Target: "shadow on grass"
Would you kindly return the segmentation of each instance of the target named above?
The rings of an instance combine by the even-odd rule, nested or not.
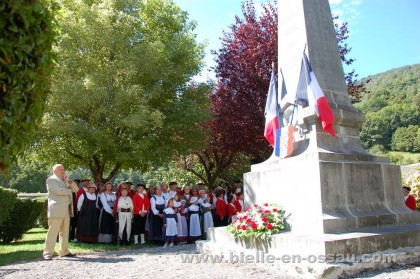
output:
[[[17,242],[13,242],[9,244],[6,245],[10,246],[16,246],[31,245],[44,244],[45,240],[44,239],[40,240],[41,239],[37,239],[33,240],[20,240]]]
[[[25,234],[31,235],[34,234],[44,234],[48,231],[46,229],[40,228],[34,228],[36,229],[32,229],[26,232]]]
[[[29,260],[42,259],[42,252],[41,250],[37,250],[35,251],[16,251],[2,254],[0,258],[0,266],[5,265],[11,264],[13,263],[14,265],[23,264],[27,262]],[[19,262],[21,261],[26,261],[24,262]]]

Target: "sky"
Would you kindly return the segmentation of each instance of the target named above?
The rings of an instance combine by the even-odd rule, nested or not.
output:
[[[333,15],[338,15],[341,20],[348,23],[350,34],[347,43],[352,49],[348,57],[357,60],[349,67],[344,68],[345,72],[355,69],[359,79],[371,75],[383,72],[398,67],[420,63],[420,0],[329,0]],[[208,72],[208,68],[215,65],[214,58],[209,51],[213,49],[218,50],[221,44],[222,31],[229,31],[229,26],[235,23],[235,16],[241,16],[241,0],[172,0],[183,10],[188,12],[190,20],[197,20],[197,27],[194,31],[199,42],[207,42],[206,55],[205,59],[206,67],[202,72],[200,76],[195,78],[198,81],[204,81],[210,78],[215,79],[214,72]],[[261,7],[267,0],[253,0],[258,11]]]

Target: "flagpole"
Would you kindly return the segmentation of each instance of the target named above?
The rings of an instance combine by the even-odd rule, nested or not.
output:
[[[298,103],[298,99],[296,95],[294,103],[293,108],[291,119],[289,124],[292,125],[295,111],[296,107],[297,109]],[[307,43],[305,43],[303,51],[304,54],[307,46]],[[306,69],[306,64],[305,67]]]
[[[278,98],[280,89],[278,86],[278,80],[276,79],[277,94],[276,95],[276,109],[278,120],[279,129],[281,129],[281,125],[282,121],[281,120],[281,116],[279,102]],[[272,62],[272,72],[276,71],[275,70],[275,64],[276,63]]]
[[[280,93],[282,89],[279,88],[278,80],[276,79],[277,94],[276,95],[276,109],[278,124],[278,130],[276,131],[275,140],[275,145],[274,152],[275,156],[280,157],[280,141],[282,125],[282,119],[280,106],[279,101],[279,91]],[[275,75],[275,64],[273,60],[272,65],[272,71],[274,74],[274,78],[276,78]]]

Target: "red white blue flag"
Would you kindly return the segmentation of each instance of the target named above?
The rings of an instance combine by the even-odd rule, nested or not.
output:
[[[327,99],[322,91],[316,78],[313,70],[305,53],[303,54],[300,77],[299,83],[297,91],[297,98],[303,92],[307,93],[307,97],[310,105],[314,106],[316,113],[322,124],[323,130],[329,133],[333,136],[336,136],[334,128],[332,124],[335,120],[334,115],[330,106]]]
[[[278,114],[277,107],[278,109],[277,88],[275,74],[274,67],[271,74],[270,86],[269,87],[267,99],[265,109],[265,125],[264,136],[274,148],[276,140],[276,134],[279,129],[279,123]]]

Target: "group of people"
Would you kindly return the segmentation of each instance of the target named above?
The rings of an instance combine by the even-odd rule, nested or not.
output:
[[[48,195],[48,228],[43,255],[44,260],[51,260],[58,234],[60,245],[59,255],[63,257],[75,257],[69,250],[68,245],[69,238],[74,241],[129,244],[132,240],[135,244],[144,244],[146,240],[161,243],[166,247],[193,241],[206,237],[207,230],[214,226],[224,226],[235,220],[237,214],[244,209],[244,197],[240,181],[235,181],[234,185],[226,187],[226,191],[220,187],[211,192],[206,190],[204,183],[199,183],[194,187],[185,186],[181,189],[176,182],[164,183],[157,187],[151,186],[146,188],[144,184],[137,184],[134,190],[130,181],[119,184],[115,192],[111,181],[104,184],[92,183],[89,179],[77,180],[72,180],[66,175],[63,164],[58,164],[53,167],[53,175],[47,179],[46,184]]]
[[[91,183],[89,179],[77,180],[72,181],[66,174],[63,165],[58,164],[53,167],[53,175],[47,179],[46,184],[48,195],[48,205],[47,214],[49,227],[47,232],[43,254],[44,260],[51,260],[58,234],[60,245],[59,255],[63,257],[75,257],[68,249],[68,242],[69,238],[86,242],[95,242],[129,244],[133,235],[134,244],[144,244],[146,240],[164,242],[164,247],[172,246],[177,243],[191,242],[201,238],[205,238],[208,228],[227,225],[235,220],[238,213],[244,210],[244,196],[240,181],[236,181],[232,187],[227,187],[226,191],[220,187],[211,192],[207,191],[203,183],[198,183],[197,187],[184,186],[182,190],[175,182],[163,183],[158,187],[149,186],[146,190],[145,184],[136,184],[136,190],[131,189],[132,183],[128,181],[120,184],[114,194],[112,183],[99,184]],[[416,206],[415,198],[409,194],[411,189],[407,187],[403,187],[404,200],[410,209],[415,210]]]
[[[237,213],[243,210],[244,195],[239,181],[235,181],[234,185],[226,191],[219,187],[212,192],[206,191],[204,183],[199,183],[194,187],[185,186],[181,189],[176,182],[162,182],[159,187],[150,186],[146,188],[144,184],[140,183],[133,189],[132,183],[128,181],[119,184],[114,194],[113,185],[110,181],[104,184],[92,183],[89,179],[77,180],[73,182],[82,186],[74,196],[75,210],[70,229],[70,238],[74,241],[109,243],[127,245],[131,243],[138,244],[144,244],[147,240],[157,242],[164,242],[164,247],[172,246],[178,243],[194,242],[199,239],[204,239],[209,228],[215,226],[225,226],[235,220]]]

